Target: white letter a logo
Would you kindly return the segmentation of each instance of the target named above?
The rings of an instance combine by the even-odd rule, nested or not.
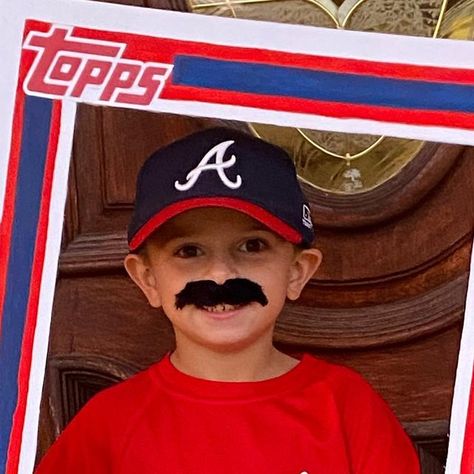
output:
[[[180,191],[186,191],[193,187],[202,172],[212,170],[217,171],[219,177],[224,185],[232,189],[236,189],[240,187],[242,183],[242,179],[240,175],[237,175],[235,182],[230,180],[225,173],[225,169],[233,166],[236,162],[236,158],[234,154],[226,161],[224,161],[224,155],[229,146],[233,144],[235,140],[231,140],[227,141],[224,141],[210,149],[195,168],[188,172],[186,176],[186,182],[182,184],[177,180],[175,182],[175,188]],[[215,163],[209,163],[212,157],[215,157]]]

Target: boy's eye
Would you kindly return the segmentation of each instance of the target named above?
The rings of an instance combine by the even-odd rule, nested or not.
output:
[[[246,240],[240,247],[240,250],[244,252],[252,253],[259,252],[267,248],[267,244],[262,240],[257,238],[253,239]]]
[[[199,247],[192,245],[187,245],[178,249],[175,253],[175,255],[181,258],[191,258],[200,256],[202,253],[201,249],[199,249]]]

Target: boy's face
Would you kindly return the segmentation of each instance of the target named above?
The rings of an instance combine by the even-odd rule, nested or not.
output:
[[[170,220],[147,242],[145,251],[140,254],[131,254],[126,257],[125,265],[131,277],[143,291],[152,307],[161,307],[172,323],[176,334],[177,345],[186,341],[215,350],[238,350],[259,342],[271,340],[274,325],[287,297],[296,300],[306,283],[316,270],[321,260],[321,253],[317,249],[299,250],[257,221],[239,212],[221,208],[200,208],[187,211]],[[204,308],[189,304],[180,309],[176,308],[176,297],[190,281],[211,280],[219,284],[234,278],[244,278],[260,285],[268,301],[266,305],[256,302],[235,306],[227,304]]]

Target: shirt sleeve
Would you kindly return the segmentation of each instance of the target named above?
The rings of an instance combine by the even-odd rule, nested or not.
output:
[[[76,415],[49,450],[43,458],[35,471],[35,474],[57,474],[61,473],[76,474],[106,474],[112,471],[109,446],[104,441],[108,439],[107,430],[100,415],[100,402],[94,398]]]
[[[346,400],[344,414],[348,449],[354,474],[372,474],[376,473],[393,474],[420,474],[420,463],[412,442],[385,401],[378,395],[364,379],[355,373],[351,382],[352,387],[346,387]]]

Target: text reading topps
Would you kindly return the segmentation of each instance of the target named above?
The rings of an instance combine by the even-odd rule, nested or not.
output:
[[[23,45],[24,49],[37,51],[36,56],[24,82],[25,93],[47,97],[58,98],[67,97],[77,101],[91,101],[112,104],[129,104],[146,106],[159,96],[164,85],[173,68],[171,64],[145,62],[122,58],[127,44],[81,38],[72,36],[72,27],[53,27],[48,33],[30,32]]]

